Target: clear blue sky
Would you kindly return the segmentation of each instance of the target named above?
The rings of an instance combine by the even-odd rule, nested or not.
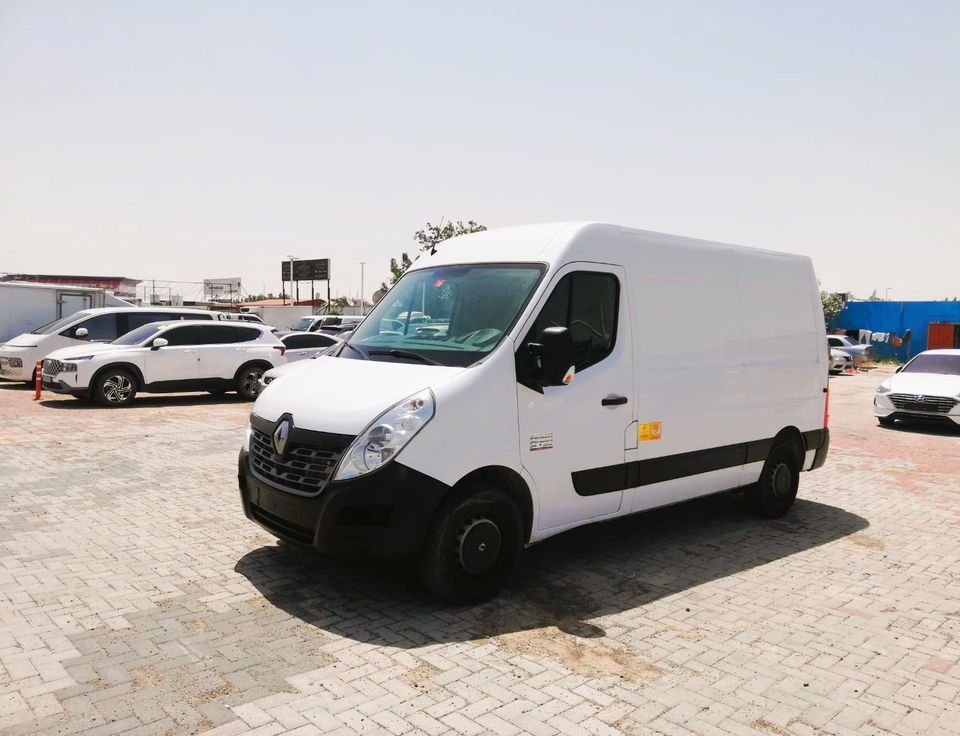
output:
[[[410,234],[428,220],[474,218],[492,227],[543,221],[593,220],[810,254],[825,288],[911,299],[960,296],[960,2],[765,2],[480,3],[458,8],[449,3],[193,2],[0,2],[0,271],[56,271],[186,280],[239,275],[248,290],[279,290],[279,261],[286,255],[332,258],[334,292],[356,294],[365,260],[367,293],[386,275],[388,258],[414,246]]]

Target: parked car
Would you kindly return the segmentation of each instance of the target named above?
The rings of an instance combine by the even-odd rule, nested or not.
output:
[[[254,400],[260,391],[260,379],[264,372],[285,362],[285,346],[266,326],[250,324],[229,324],[200,321],[169,321],[145,325],[110,343],[66,348],[52,352],[43,360],[42,383],[44,389],[81,398],[91,398],[103,406],[114,407],[128,405],[139,391],[155,393],[206,391],[213,393],[234,391],[247,400]]]
[[[960,350],[951,349],[923,351],[898,369],[894,375],[884,380],[877,388],[874,401],[874,413],[881,425],[891,426],[899,419],[923,419],[947,421],[960,425]]]
[[[860,344],[843,335],[828,335],[828,345],[832,348],[838,348],[850,354],[855,364],[859,365],[873,360],[873,349],[870,345]]]
[[[286,354],[287,362],[293,362],[312,357],[342,342],[338,337],[321,333],[303,332],[290,332],[279,337],[287,349]]]
[[[326,315],[321,323],[313,328],[315,330],[327,334],[331,334],[335,335],[346,331],[354,329],[363,321],[364,317],[347,315],[343,316],[335,315]]]
[[[313,332],[317,330],[327,315],[310,315],[306,316],[302,316],[292,323],[291,328],[289,332]]]
[[[150,323],[168,320],[208,320],[223,319],[224,313],[197,309],[164,307],[109,307],[81,310],[16,337],[0,347],[0,380],[35,382],[35,362],[59,349],[74,346],[81,347],[88,343],[108,343],[137,328]]]
[[[255,314],[249,313],[224,313],[224,319],[231,320],[261,324],[265,324],[261,318]]]
[[[851,355],[845,351],[840,349],[831,347],[829,350],[829,372],[832,374],[840,374],[849,368],[853,366],[853,359]]]
[[[513,571],[523,548],[571,528],[740,487],[751,510],[768,518],[784,515],[795,501],[801,472],[821,468],[828,454],[826,339],[815,274],[809,258],[605,225],[573,223],[492,230],[463,236],[452,247],[419,257],[336,352],[289,369],[258,396],[240,454],[238,479],[244,514],[275,536],[326,554],[415,560],[424,584],[439,597],[459,604],[493,597]],[[446,335],[427,337],[380,330],[416,309],[447,325]],[[710,330],[703,330],[704,313],[711,316]]]

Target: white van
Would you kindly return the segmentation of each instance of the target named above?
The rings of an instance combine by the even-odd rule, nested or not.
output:
[[[239,463],[239,482],[245,514],[277,537],[331,554],[414,558],[427,586],[446,601],[471,602],[494,595],[512,571],[522,548],[568,529],[727,490],[742,489],[750,507],[768,518],[786,513],[796,496],[800,471],[821,467],[827,454],[827,344],[816,278],[809,258],[599,224],[553,224],[493,230],[456,238],[416,261],[335,354],[275,379],[256,401]],[[398,317],[420,311],[448,325],[442,334],[425,335]]]
[[[0,347],[0,380],[33,382],[36,378],[35,363],[58,349],[77,346],[92,342],[104,343],[109,342],[145,324],[160,321],[182,319],[200,319],[205,320],[220,319],[221,313],[198,309],[167,307],[111,307],[81,310],[13,338]]]

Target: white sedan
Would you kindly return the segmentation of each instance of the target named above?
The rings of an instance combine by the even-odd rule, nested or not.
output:
[[[932,350],[921,353],[897,370],[896,374],[884,380],[877,389],[874,401],[874,413],[881,425],[890,426],[898,419],[920,418],[947,421],[960,425],[960,350]]]

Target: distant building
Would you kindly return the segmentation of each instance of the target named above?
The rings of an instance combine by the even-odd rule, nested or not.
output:
[[[38,283],[77,286],[103,289],[121,298],[130,299],[137,299],[136,288],[142,281],[123,277],[66,275],[36,274],[8,274],[0,277],[0,281],[21,281]]]
[[[327,302],[322,299],[308,299],[292,302],[288,299],[278,298],[271,298],[262,300],[239,303],[235,305],[237,308],[244,307],[251,307],[290,306],[288,305],[302,306],[323,307]]]
[[[924,350],[946,348],[960,348],[960,302],[946,301],[848,301],[845,307],[835,319],[832,326],[850,334],[854,331],[868,330],[874,333],[893,334],[901,338],[910,329],[911,339],[908,344],[896,347],[889,343],[873,343],[878,357],[906,359]]]

